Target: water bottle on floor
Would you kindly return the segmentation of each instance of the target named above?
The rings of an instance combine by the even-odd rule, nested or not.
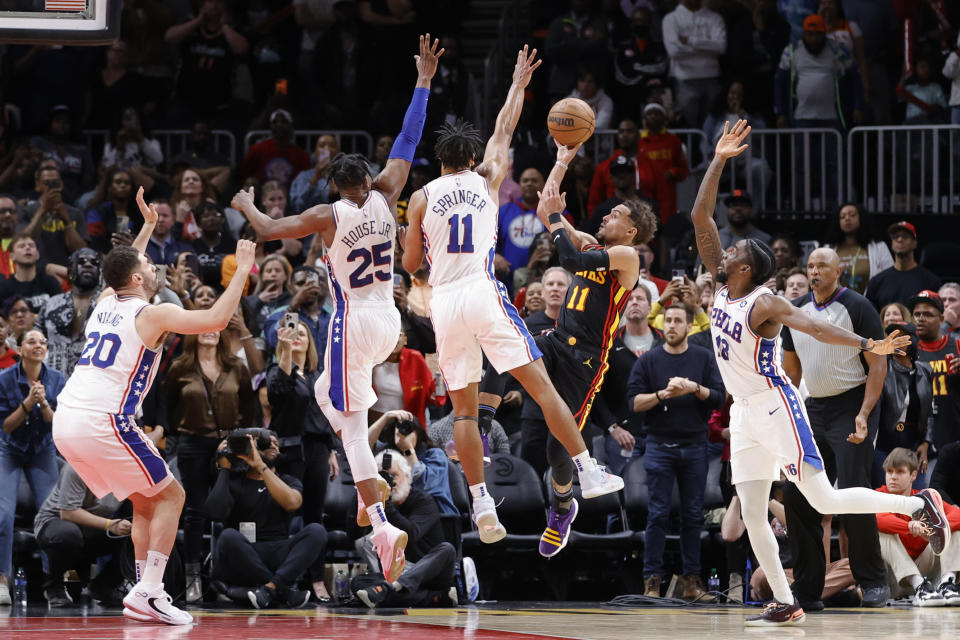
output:
[[[708,579],[707,588],[708,592],[720,592],[720,582],[717,570],[714,568],[712,568]]]
[[[16,572],[14,580],[13,604],[17,606],[27,607],[27,579],[26,574],[23,568],[19,567]]]
[[[351,595],[346,574],[342,570],[338,570],[335,576],[334,583],[334,596],[338,601],[343,602],[349,600]]]

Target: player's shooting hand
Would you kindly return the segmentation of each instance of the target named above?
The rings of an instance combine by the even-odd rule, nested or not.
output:
[[[142,186],[137,190],[136,200],[137,204],[146,224],[155,225],[158,220],[158,214],[153,204],[147,205],[143,197],[144,191]]]
[[[729,122],[725,122],[723,135],[718,140],[715,150],[716,155],[724,159],[735,157],[739,155],[749,147],[744,141],[751,131],[751,128],[744,119],[740,119],[730,130]]]
[[[568,147],[558,143],[557,146],[557,161],[563,163],[569,169],[570,165],[575,158],[578,152],[582,146],[582,142],[572,147]]]
[[[528,45],[524,45],[523,49],[518,52],[517,60],[513,74],[512,82],[523,89],[527,86],[535,69],[541,65],[542,59],[536,61],[537,49],[530,51]]]
[[[241,238],[237,243],[236,253],[237,267],[237,271],[235,277],[245,278],[249,273],[255,261],[256,243]]]
[[[905,355],[903,348],[909,346],[911,342],[911,337],[903,334],[898,330],[893,330],[884,340],[880,341],[873,340],[872,346],[868,345],[868,350],[878,355],[887,355],[893,353],[900,355]]]
[[[856,444],[860,444],[866,439],[868,432],[867,416],[862,413],[859,413],[855,418],[855,432],[848,435],[847,441]]]
[[[432,39],[429,33],[419,37],[419,55],[415,55],[416,65],[420,79],[428,80],[432,79],[436,72],[439,58],[444,53],[445,49],[441,48],[438,51],[439,39]]]
[[[250,186],[248,190],[241,190],[231,199],[231,207],[240,211],[246,214],[247,208],[251,207],[255,208],[254,193],[254,187]]]

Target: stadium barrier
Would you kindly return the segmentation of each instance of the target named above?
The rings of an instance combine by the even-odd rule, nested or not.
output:
[[[158,129],[150,132],[150,136],[160,142],[163,151],[165,164],[169,164],[170,159],[187,149],[192,130],[187,129]],[[214,151],[226,157],[230,162],[231,168],[237,165],[236,139],[229,130],[214,129],[210,131],[212,138],[212,147]],[[110,130],[84,130],[82,133],[84,140],[96,160],[101,157],[106,143],[112,134]]]

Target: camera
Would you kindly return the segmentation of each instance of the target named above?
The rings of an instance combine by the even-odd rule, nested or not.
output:
[[[62,184],[61,180],[57,179],[50,179],[45,181],[44,180],[44,184],[47,189],[57,191],[62,190]]]
[[[232,431],[227,437],[227,447],[218,453],[218,457],[225,454],[231,464],[231,470],[244,473],[248,470],[247,464],[237,456],[246,455],[250,453],[250,442],[248,436],[253,436],[258,450],[263,451],[270,448],[272,432],[268,429],[260,428],[240,428]]]
[[[398,420],[396,423],[396,429],[401,435],[406,436],[410,435],[415,429],[417,425],[414,421],[408,420]]]

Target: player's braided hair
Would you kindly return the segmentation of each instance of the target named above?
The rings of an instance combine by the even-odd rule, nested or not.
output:
[[[366,159],[363,155],[354,153],[353,154],[339,153],[332,161],[330,167],[331,177],[338,187],[349,187],[364,186],[366,177],[370,175],[369,166]]]
[[[634,245],[644,244],[652,240],[656,232],[658,220],[651,205],[647,202],[641,200],[629,199],[622,203],[629,209],[629,217],[637,231],[632,240]]]
[[[770,279],[776,269],[776,261],[775,256],[771,248],[763,242],[751,238],[746,240],[746,248],[750,258],[753,275],[750,281],[755,285],[761,285]]]
[[[476,162],[482,155],[483,141],[479,131],[475,126],[461,118],[457,118],[453,123],[445,122],[437,132],[437,139],[435,145],[436,156],[444,167],[455,169],[465,168]]]

